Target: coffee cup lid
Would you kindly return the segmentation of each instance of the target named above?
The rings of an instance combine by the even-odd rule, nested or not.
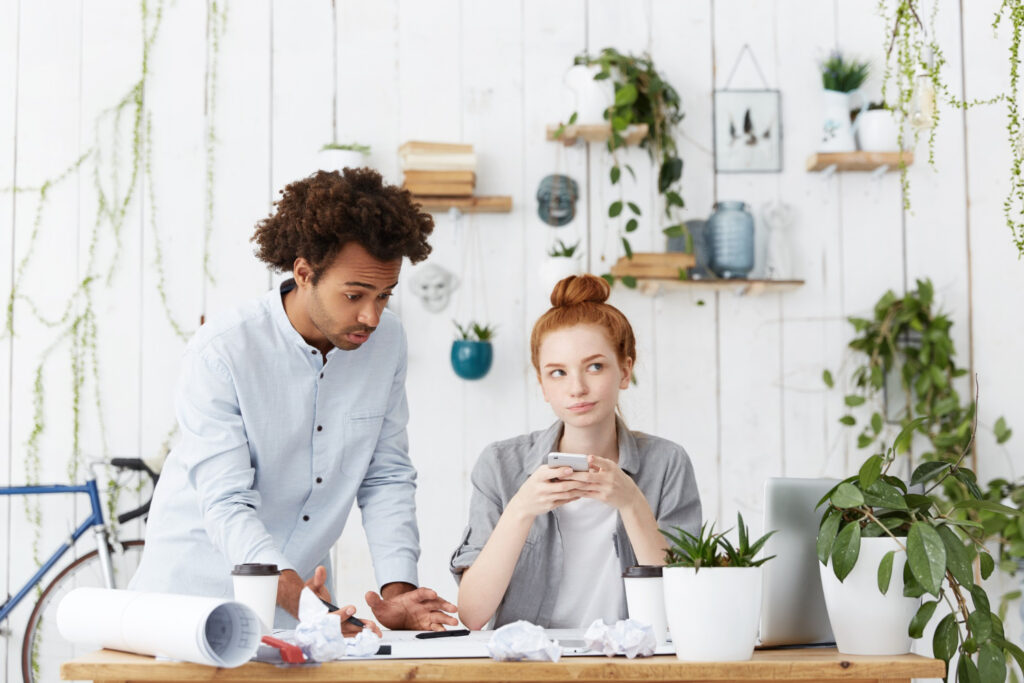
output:
[[[244,563],[246,564],[235,565],[232,575],[247,576],[262,576],[279,575],[280,573],[276,564]]]
[[[663,573],[663,567],[659,566],[640,565],[627,568],[622,575],[623,578],[639,578],[662,577]]]

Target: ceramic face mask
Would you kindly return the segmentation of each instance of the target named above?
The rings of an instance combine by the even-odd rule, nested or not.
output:
[[[429,312],[438,313],[446,308],[450,300],[452,293],[458,286],[458,279],[454,274],[440,266],[429,263],[416,269],[411,279],[412,293],[420,299],[424,306]]]
[[[561,227],[572,221],[575,215],[575,207],[576,201],[579,196],[578,183],[566,175],[552,174],[542,179],[537,194],[539,216],[546,224],[556,227]]]

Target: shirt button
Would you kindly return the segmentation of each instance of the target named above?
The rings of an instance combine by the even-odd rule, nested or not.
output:
[[[310,518],[309,515],[303,515],[303,521],[309,521]]]
[[[323,373],[319,373],[321,374],[319,375],[321,379],[325,376],[324,375]]]
[[[322,431],[323,428],[322,425],[318,425],[317,428],[317,432]]]
[[[317,484],[321,484],[323,480],[322,481],[322,477],[316,477],[316,480],[315,480]]]
[[[312,355],[316,355],[317,353],[317,351],[315,350],[311,350]]]

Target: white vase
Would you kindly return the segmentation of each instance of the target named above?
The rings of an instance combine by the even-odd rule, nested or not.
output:
[[[858,113],[863,110],[866,100],[860,91],[854,91],[849,93],[827,90],[822,90],[823,112],[818,151],[829,153],[856,151],[854,136],[856,123],[852,123],[850,114],[853,109],[857,109]],[[860,108],[851,107],[851,101],[860,98]]]
[[[559,281],[571,275],[580,275],[583,271],[581,260],[576,257],[549,257],[539,266],[539,282],[543,292],[549,293]]]
[[[897,541],[889,537],[862,538],[858,559],[850,574],[840,583],[830,565],[819,565],[825,602],[837,647],[840,653],[854,655],[897,655],[910,653],[912,640],[908,633],[909,625],[919,606],[920,599],[903,597],[903,576],[906,554]],[[891,550],[895,550],[889,589],[884,595],[879,591],[877,580],[878,567],[884,555]]]
[[[899,150],[898,133],[898,127],[891,111],[880,109],[860,112],[856,120],[856,135],[859,148],[864,151],[879,152],[893,152]]]
[[[571,105],[577,116],[576,124],[605,124],[604,113],[614,100],[614,92],[611,79],[606,79],[595,81],[594,76],[601,71],[599,66],[575,65],[567,70],[563,81],[572,93],[572,100]]]
[[[356,150],[338,149],[325,149],[320,152],[320,163],[323,170],[340,172],[345,168],[358,168],[367,166],[367,156],[362,152]]]
[[[751,659],[756,642],[760,618],[762,586],[762,571],[760,567],[729,568],[703,568],[698,571],[685,567],[665,567],[663,573],[666,613],[677,658],[684,661],[739,661]]]

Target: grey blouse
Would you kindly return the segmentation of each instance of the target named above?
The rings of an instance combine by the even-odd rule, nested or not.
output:
[[[468,523],[458,547],[451,556],[450,569],[457,581],[482,550],[505,507],[528,477],[545,461],[548,453],[555,450],[563,430],[563,422],[557,421],[547,429],[494,443],[485,448],[474,468],[471,479],[473,486]],[[620,468],[632,478],[648,500],[660,528],[668,530],[677,526],[695,534],[701,525],[701,503],[690,458],[681,446],[662,438],[632,431],[619,419],[617,425]],[[557,597],[562,570],[563,548],[555,514],[548,512],[535,518],[507,589],[492,621],[493,629],[520,619],[547,627]],[[635,565],[636,558],[622,521],[618,518],[613,548],[623,569]],[[627,608],[623,599],[619,612],[624,617]]]

